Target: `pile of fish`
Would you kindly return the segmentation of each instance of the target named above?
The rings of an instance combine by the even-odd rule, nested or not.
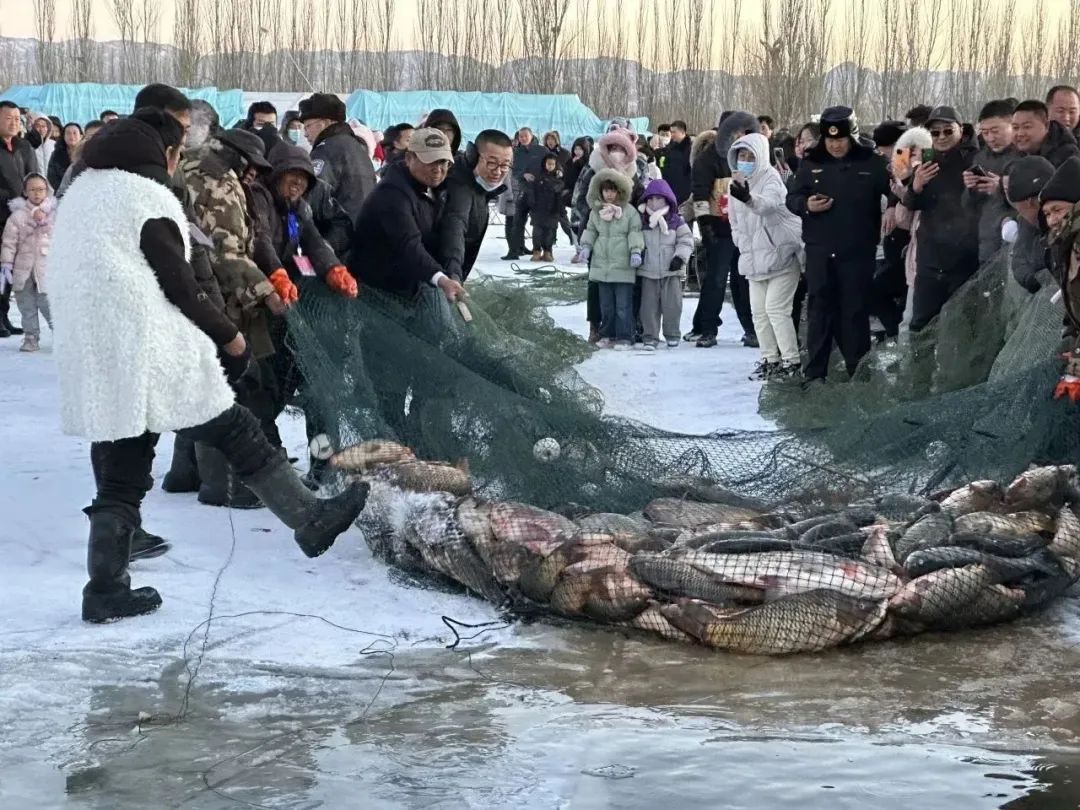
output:
[[[584,514],[570,506],[562,514],[515,502],[488,502],[472,496],[467,468],[416,460],[408,449],[382,440],[348,448],[331,460],[331,466],[374,483],[369,504],[409,491],[429,493],[403,510],[395,523],[363,525],[369,542],[397,564],[444,577],[499,605],[651,632],[669,638],[749,654],[787,654],[923,632],[973,627],[1001,622],[1044,607],[1080,577],[1080,482],[1073,466],[1034,467],[1007,486],[984,480],[928,498],[891,494],[850,504],[840,511],[816,512],[799,505],[770,505],[732,493],[702,479],[680,478],[659,482],[658,491],[665,493],[636,514]]]

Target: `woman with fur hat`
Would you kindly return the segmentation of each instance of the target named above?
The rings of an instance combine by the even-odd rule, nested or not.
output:
[[[624,173],[606,168],[597,172],[590,183],[588,193],[591,215],[581,240],[581,251],[586,260],[590,260],[589,282],[596,285],[600,307],[599,345],[603,348],[628,348],[632,345],[634,328],[633,300],[636,270],[642,266],[644,242],[640,217],[630,203],[632,183]]]

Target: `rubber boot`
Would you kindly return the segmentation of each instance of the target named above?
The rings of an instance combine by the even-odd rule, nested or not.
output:
[[[245,483],[284,524],[293,530],[296,542],[308,557],[318,557],[331,547],[338,536],[347,530],[364,508],[369,488],[365,482],[354,482],[341,494],[329,499],[319,499],[306,487],[297,473],[288,463],[275,459],[266,468],[245,479]]]
[[[131,546],[132,528],[112,513],[97,512],[90,515],[91,523],[87,565],[90,580],[83,590],[82,617],[84,621],[98,623],[149,613],[159,608],[163,600],[155,589],[147,587],[132,590],[127,570]]]
[[[130,561],[155,558],[166,554],[171,548],[170,543],[163,538],[147,531],[140,526],[133,530],[129,557]]]
[[[171,465],[162,482],[162,490],[171,493],[185,493],[198,492],[200,488],[200,482],[194,441],[177,434],[174,441],[174,448]]]
[[[238,509],[255,509],[263,507],[256,495],[247,488],[231,469],[224,455],[220,451],[198,441],[195,446],[199,475],[201,483],[198,492],[198,502],[214,506],[227,506]]]

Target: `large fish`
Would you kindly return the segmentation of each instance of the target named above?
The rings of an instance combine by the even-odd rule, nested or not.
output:
[[[733,524],[752,521],[761,514],[755,510],[719,504],[703,503],[672,498],[659,498],[649,503],[644,510],[645,517],[654,523],[667,526],[678,526],[687,528],[720,523]]]
[[[975,599],[982,590],[994,583],[994,574],[988,567],[981,565],[972,565],[960,568],[944,568],[913,579],[889,600],[890,609],[906,619],[929,625],[945,620]]]
[[[584,531],[607,533],[611,535],[613,541],[626,551],[633,552],[646,549],[655,549],[666,547],[670,543],[662,543],[649,536],[649,523],[644,520],[637,520],[625,515],[614,513],[597,513],[578,518],[575,522]]]
[[[752,654],[776,655],[820,650],[861,639],[878,628],[886,616],[887,603],[883,601],[859,600],[834,591],[819,591],[791,595],[765,605],[737,610],[717,608],[699,601],[685,600],[661,608],[661,613],[676,627],[709,646],[731,651]]]
[[[1059,505],[1066,496],[1077,491],[1076,467],[1072,465],[1034,467],[1019,475],[1007,488],[1005,494],[1005,503],[1010,512],[1038,509]]]
[[[1059,560],[1068,573],[1075,577],[1080,575],[1080,521],[1070,505],[1066,504],[1058,512],[1056,531],[1049,549]]]
[[[385,481],[404,490],[429,493],[444,492],[463,497],[471,492],[472,486],[467,464],[451,465],[446,463],[417,460],[409,460],[396,463],[376,466],[367,475]]]
[[[638,554],[633,557],[630,564],[631,569],[641,580],[657,589],[674,595],[702,600],[720,605],[743,603],[755,604],[763,601],[765,592],[760,588],[728,583],[680,558],[666,555],[648,554]]]
[[[767,531],[759,529],[755,530],[739,529],[732,528],[732,524],[715,524],[711,525],[684,530],[676,538],[675,545],[684,548],[699,548],[708,543],[724,540],[753,540],[791,542],[790,540]]]
[[[909,495],[889,493],[877,498],[854,503],[850,507],[870,508],[877,516],[893,522],[906,522],[913,514],[927,505],[928,501],[924,498]]]
[[[454,514],[448,505],[442,504],[416,510],[406,521],[403,531],[406,541],[419,552],[425,563],[435,570],[451,578],[482,597],[497,604],[503,601],[505,594],[492,576],[488,567],[478,554],[454,518]]]
[[[855,598],[868,599],[883,599],[893,596],[903,584],[897,576],[884,569],[862,562],[817,552],[797,551],[766,552],[757,554],[711,554],[695,551],[682,554],[680,559],[713,575],[720,581],[760,588],[767,592],[767,600],[784,595],[824,589],[837,591]]]
[[[1047,546],[1048,541],[1036,535],[1031,535],[1020,537],[973,533],[957,532],[950,536],[947,545],[964,548],[975,549],[982,552],[1002,557],[1023,558],[1028,556]]]
[[[867,562],[892,572],[896,573],[899,567],[894,554],[889,530],[887,526],[878,524],[865,530],[865,539],[860,554]]]
[[[862,531],[856,531],[845,534],[827,537],[818,540],[808,546],[814,550],[839,556],[856,557],[861,556],[861,552],[865,544],[866,536]]]
[[[1004,503],[1005,489],[995,481],[989,480],[971,482],[953,491],[941,502],[941,506],[944,511],[956,516],[977,512],[1005,512]]]
[[[458,518],[464,530],[499,582],[509,585],[517,584],[525,565],[532,559],[544,558],[576,533],[578,529],[573,522],[556,514],[522,504],[503,502],[488,504],[479,504],[467,498],[458,506]]]
[[[687,476],[673,476],[658,480],[656,484],[657,489],[665,496],[678,499],[686,499],[701,502],[731,506],[763,513],[770,511],[771,507],[763,500],[745,496],[723,487],[711,480],[703,477]]]
[[[970,601],[929,625],[933,630],[958,629],[988,625],[1015,618],[1023,607],[1026,595],[1024,591],[999,584],[993,584],[985,587]]]
[[[629,622],[625,626],[657,634],[666,639],[675,641],[692,642],[696,640],[673,625],[663,616],[660,603],[650,602],[644,611]]]
[[[905,562],[905,568],[912,577],[920,577],[931,572],[947,568],[960,568],[970,565],[984,565],[994,573],[996,581],[1006,583],[1018,580],[1034,573],[1053,575],[1060,573],[1060,569],[1038,555],[1019,557],[1009,557],[999,556],[972,548],[947,546],[917,551],[911,554]]]
[[[687,548],[699,550],[711,554],[732,554],[759,553],[769,551],[788,551],[801,549],[808,550],[812,547],[801,545],[792,541],[777,537],[759,536],[713,540],[698,546],[687,546]]]
[[[838,519],[819,524],[800,534],[798,542],[808,545],[813,545],[818,541],[855,532],[857,528],[853,522],[845,519]]]
[[[384,439],[375,439],[355,444],[345,448],[330,457],[329,466],[345,472],[363,472],[376,465],[389,464],[412,460],[416,457],[412,450],[396,442]]]
[[[567,567],[562,573],[550,597],[550,606],[558,612],[568,616],[579,615],[605,622],[628,622],[644,610],[654,595],[652,590],[635,578],[627,566],[618,564],[596,567],[593,560],[587,560]]]
[[[939,511],[927,514],[907,528],[896,544],[896,556],[902,563],[911,552],[918,550],[943,545],[952,532],[952,519],[947,515]]]
[[[1044,532],[1051,532],[1055,530],[1054,520],[1044,513],[1035,511],[1004,514],[1006,515],[986,512],[973,513],[956,518],[955,532],[969,534],[1000,535],[1014,537],[1023,537]]]

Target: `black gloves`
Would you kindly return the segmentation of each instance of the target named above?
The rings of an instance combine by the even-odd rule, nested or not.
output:
[[[677,274],[681,272],[685,264],[684,260],[680,256],[675,256],[671,261],[669,267],[669,272]]]
[[[221,349],[219,353],[220,362],[230,384],[234,386],[247,374],[253,363],[250,345],[246,345],[242,355],[236,356],[231,355]]]
[[[743,184],[735,182],[732,182],[729,188],[729,195],[745,204],[748,204],[751,198],[750,190],[748,184]]]

